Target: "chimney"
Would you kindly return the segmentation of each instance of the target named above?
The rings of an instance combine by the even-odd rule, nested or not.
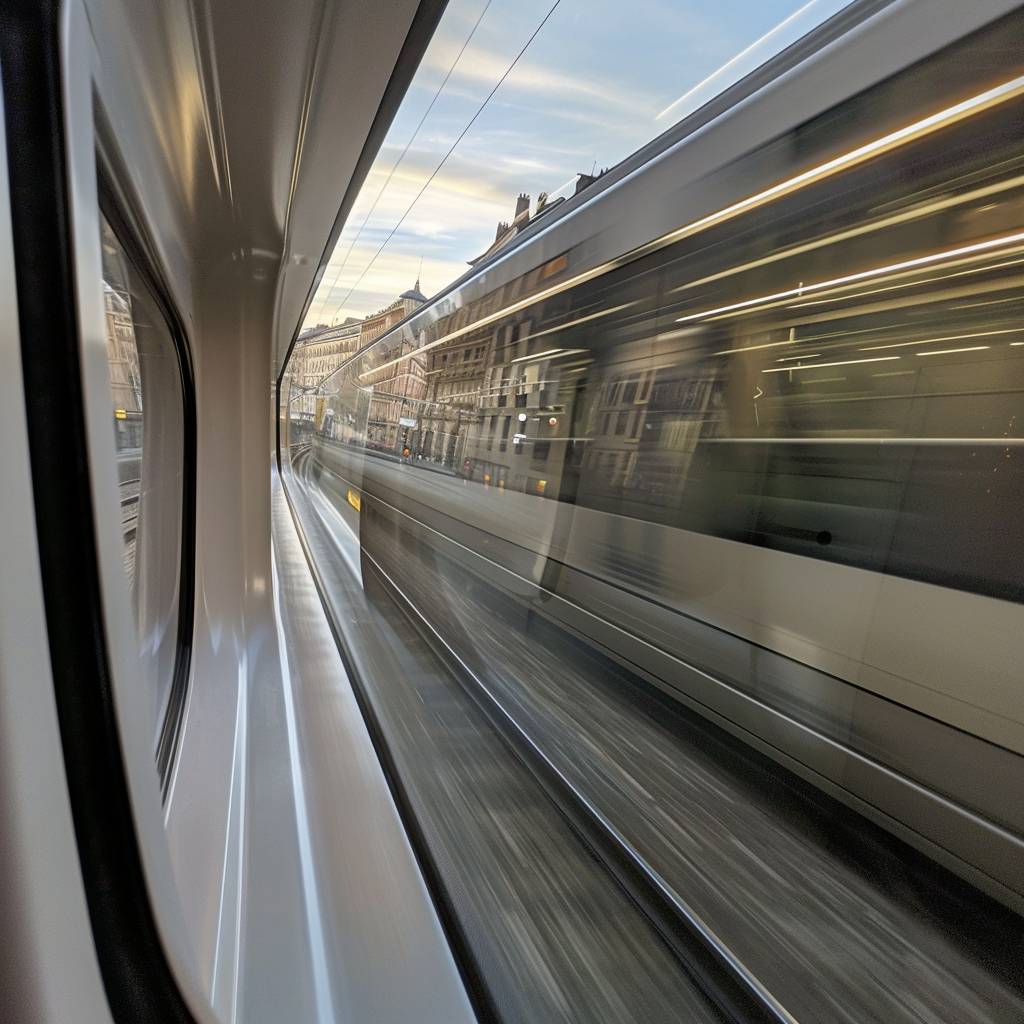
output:
[[[521,193],[517,199],[515,210],[515,219],[518,219],[524,212],[528,211],[530,203],[529,195]]]

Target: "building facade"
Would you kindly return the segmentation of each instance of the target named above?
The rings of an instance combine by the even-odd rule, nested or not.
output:
[[[393,328],[426,302],[417,280],[415,285],[383,309],[361,319],[349,317],[340,325],[330,326],[321,324],[300,334],[290,364],[292,384],[292,418],[309,424],[316,432],[339,438],[362,433],[361,424],[335,422],[337,402],[329,401],[340,382],[338,372],[347,360]],[[423,359],[411,351],[409,357],[368,383],[372,393],[366,427],[366,441],[371,447],[392,448],[402,440],[400,421],[412,419],[406,406],[422,400],[425,389]]]
[[[415,437],[427,389],[426,380],[425,358],[409,340],[403,338],[399,343],[402,349],[385,361],[389,364],[368,378],[367,385],[372,387],[366,433],[366,445],[372,449],[400,453],[415,443]],[[359,348],[363,348],[395,327],[428,301],[420,290],[418,278],[413,288],[403,293],[391,304],[366,318],[361,325]]]
[[[339,326],[320,325],[301,334],[297,340],[295,352],[290,363],[293,393],[298,392],[293,402],[292,416],[315,424],[317,429],[321,429],[324,406],[323,395],[325,388],[345,360],[357,352],[360,342],[361,321],[354,318],[348,318]]]

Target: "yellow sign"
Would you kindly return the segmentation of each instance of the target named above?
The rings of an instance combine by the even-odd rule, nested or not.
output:
[[[127,420],[127,412],[124,408],[119,408],[114,410],[114,415],[116,420]]]
[[[360,511],[361,507],[361,502],[360,495],[351,489],[347,490],[347,501],[356,511]]]

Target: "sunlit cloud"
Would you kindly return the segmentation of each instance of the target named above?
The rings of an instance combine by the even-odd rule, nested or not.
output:
[[[555,102],[577,102],[582,99],[592,104],[626,110],[634,114],[656,114],[656,99],[619,82],[617,87],[606,81],[599,81],[573,75],[562,69],[541,67],[524,60],[517,64],[502,87],[503,97],[507,100],[508,93],[520,90],[540,93]],[[465,50],[452,75],[456,82],[477,82],[493,86],[508,66],[511,55],[471,45]],[[458,46],[453,42],[432,49],[426,56],[424,66],[442,74],[450,67],[458,51]]]
[[[494,241],[497,223],[511,220],[517,195],[554,191],[580,173],[613,166],[667,127],[654,116],[809,0],[719,0],[712,9],[702,0],[632,0],[629,6],[605,0],[564,0],[483,110],[479,108],[550,6],[550,0],[493,0],[477,25],[485,0],[449,0],[443,19],[348,218],[306,317],[306,325],[364,316],[388,304],[414,283],[422,265],[421,288],[429,296],[448,286]],[[472,37],[454,68],[455,59],[472,31]],[[450,70],[451,74],[439,95],[436,91]]]

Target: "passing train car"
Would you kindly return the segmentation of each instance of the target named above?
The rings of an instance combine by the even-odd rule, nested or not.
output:
[[[315,325],[365,185],[381,199],[438,101],[471,104],[444,158],[424,143],[424,191],[522,58],[529,84],[615,102],[611,91],[571,77],[571,57],[618,8],[415,0],[0,0],[0,896],[7,939],[1,965],[3,1021],[174,1022],[178,1024],[473,1022],[1011,1022],[1024,1020],[1024,516],[1024,318],[1024,9],[1010,0],[858,0],[769,5],[777,24],[743,50],[728,34],[758,7],[737,2],[719,25],[701,5],[640,5],[628,29],[708,38],[726,63],[652,120],[652,141],[531,208],[525,193],[483,257],[429,298],[417,283],[377,313]],[[570,42],[547,69],[532,44],[563,14]],[[380,165],[394,125],[414,127],[395,163]],[[522,48],[503,72],[489,52],[522,31]],[[457,175],[452,208],[473,204],[477,182]],[[404,223],[400,205],[378,256]]]
[[[761,117],[768,100],[737,107],[632,169],[483,273],[471,274],[397,330],[351,359],[331,383],[340,415],[359,388],[387,394],[397,368],[484,341],[490,363],[453,398],[427,390],[426,403],[462,405],[465,461],[451,467],[473,487],[355,455],[321,433],[311,457],[379,501],[397,525],[408,516],[427,526],[438,549],[494,581],[808,777],[1014,903],[1022,890],[1019,800],[1021,742],[1018,703],[1023,478],[1020,473],[1024,336],[1018,295],[1024,194],[1020,190],[1020,65],[1011,42],[1020,26],[1013,17],[826,108],[816,118],[795,114],[797,97],[823,94],[796,75],[769,90],[790,120]],[[400,588],[412,567],[394,567]]]

